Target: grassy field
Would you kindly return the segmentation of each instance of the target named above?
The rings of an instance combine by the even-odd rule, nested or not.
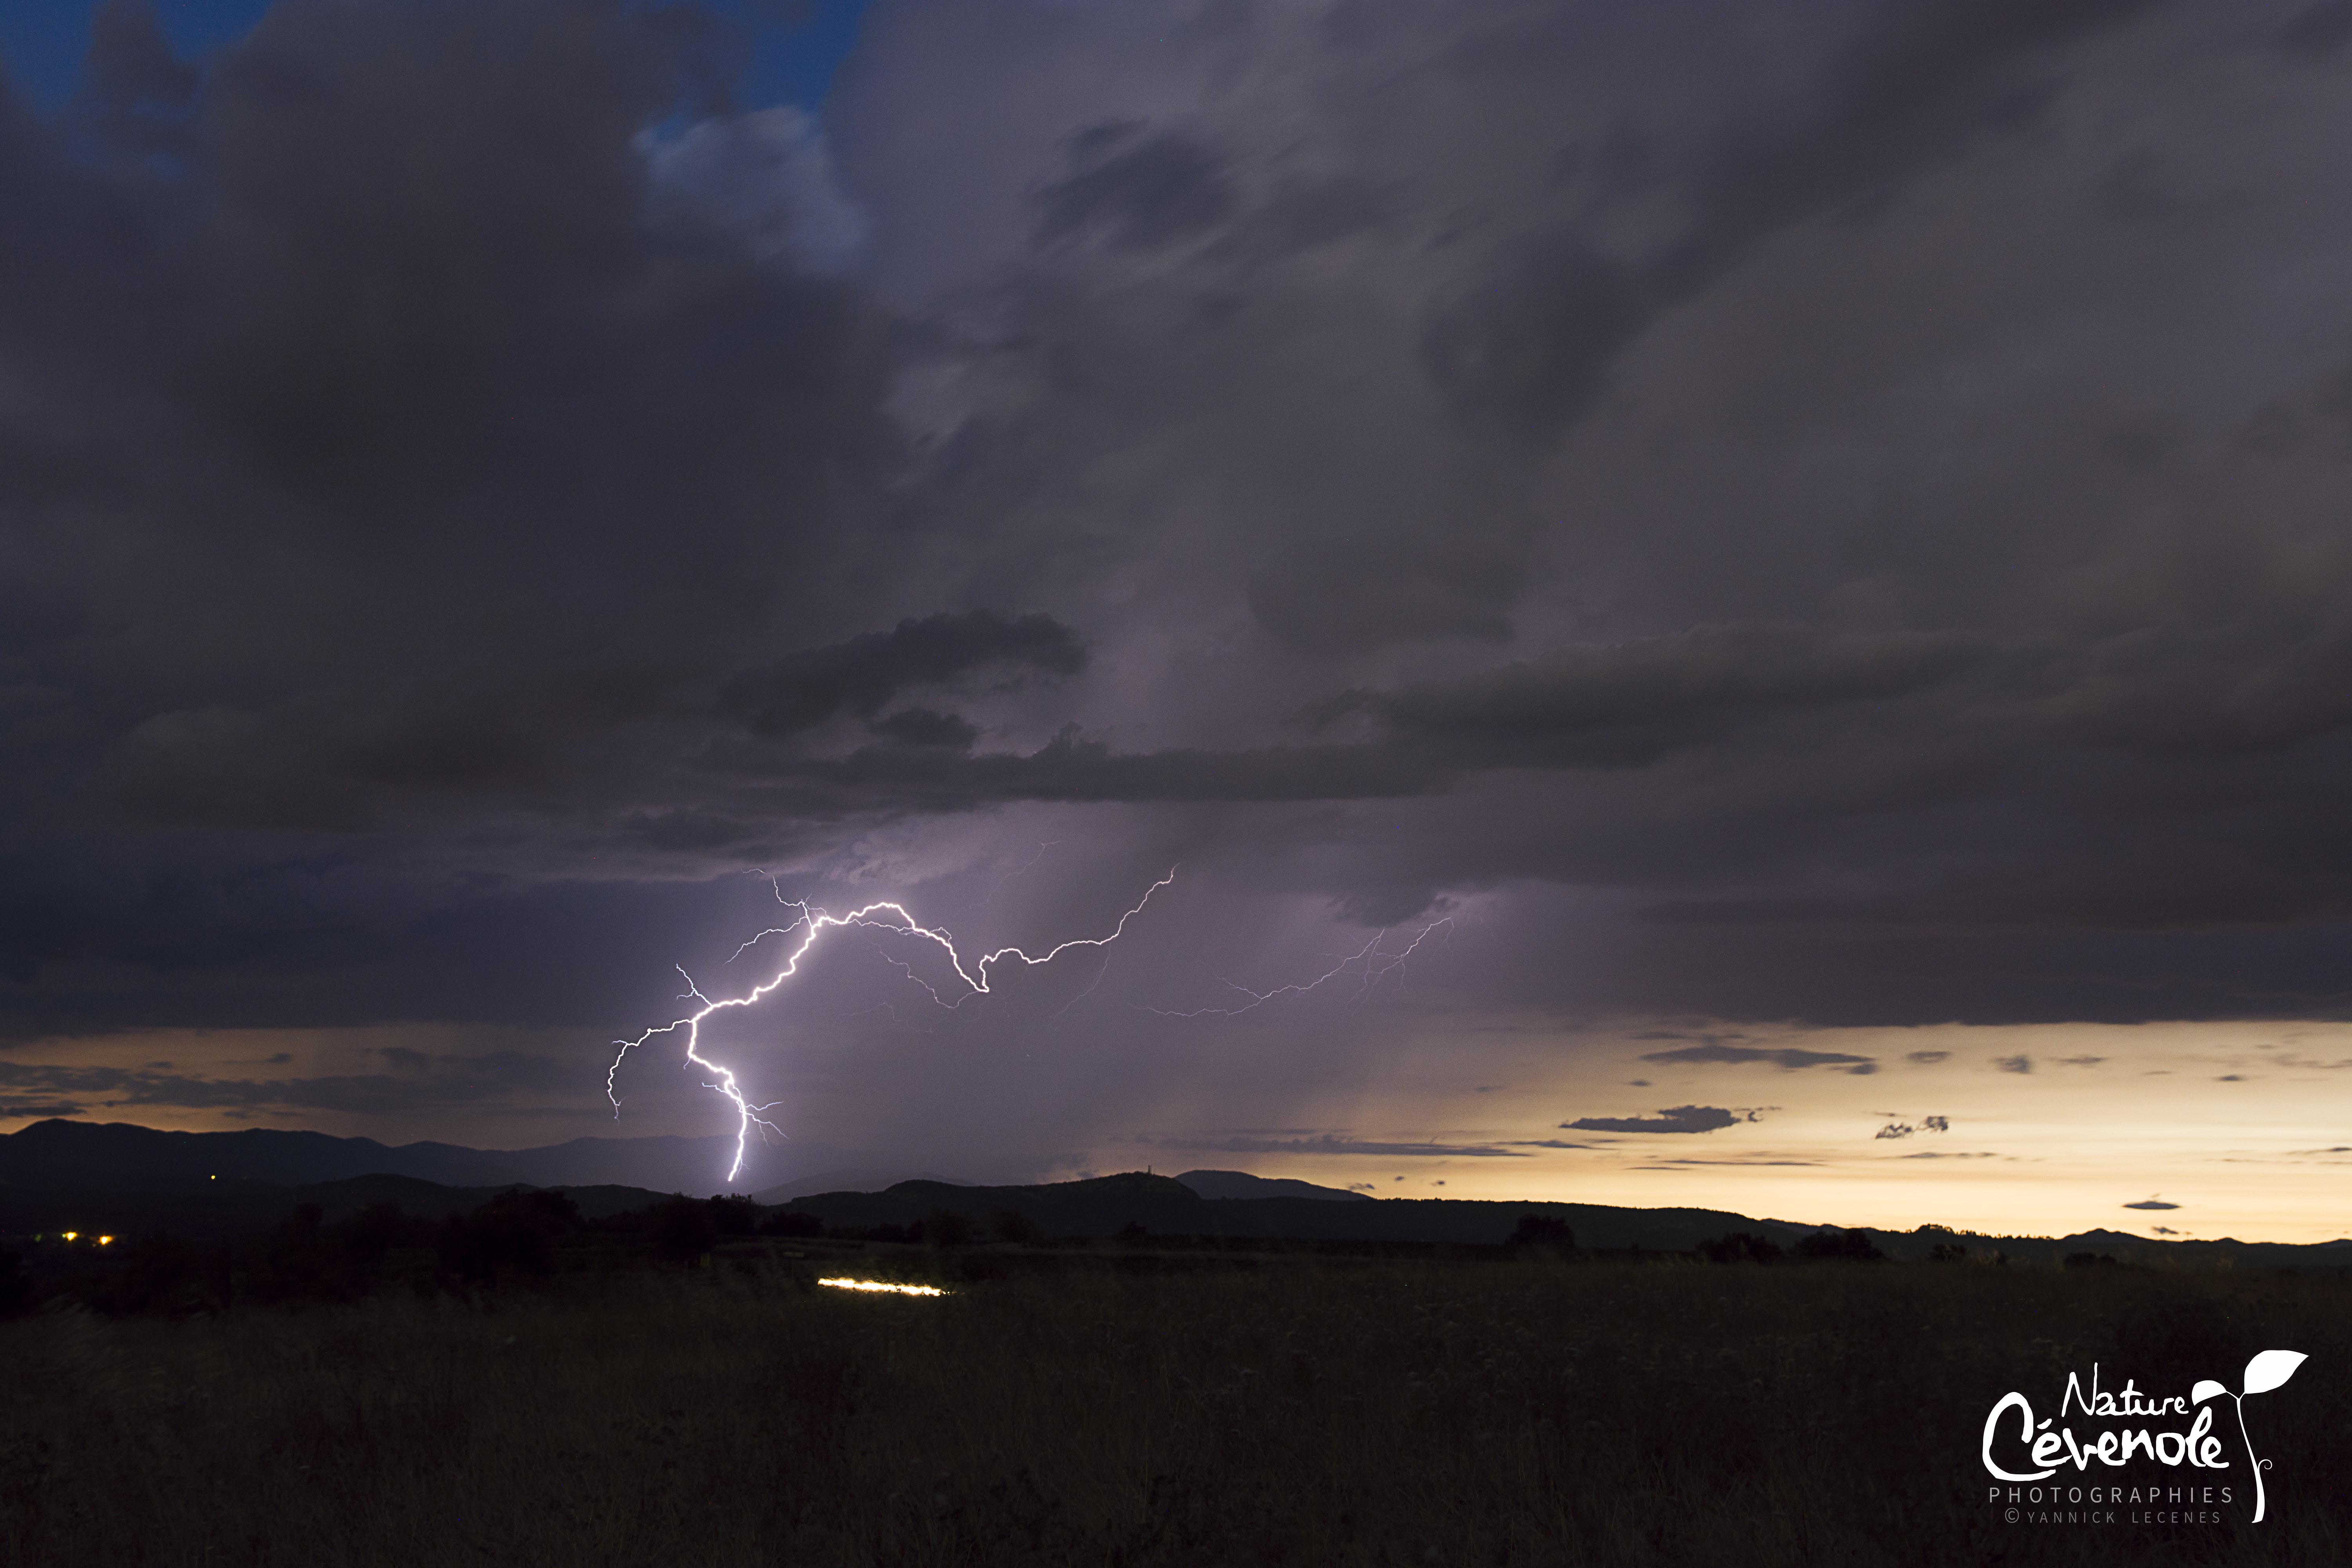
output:
[[[741,1260],[464,1297],[395,1292],[342,1307],[246,1308],[200,1319],[107,1319],[69,1309],[0,1322],[0,1563],[385,1564],[1302,1564],[2111,1563],[2346,1563],[2352,1280],[1928,1265],[1710,1266],[1558,1260],[1145,1259],[1104,1249],[961,1257],[870,1247],[851,1259]],[[2067,1370],[2169,1391],[2208,1375],[2232,1383],[2250,1352],[2277,1345],[2312,1358],[2288,1387],[2247,1402],[2259,1449],[2274,1459],[2266,1524],[2070,1526],[2004,1522],[1976,1456],[1985,1411],[2012,1387],[2052,1414]],[[953,1284],[946,1299],[856,1297],[814,1282],[844,1268]]]

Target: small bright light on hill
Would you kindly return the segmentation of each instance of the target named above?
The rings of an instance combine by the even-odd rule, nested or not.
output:
[[[824,1278],[818,1281],[819,1285],[866,1292],[891,1293],[915,1296],[940,1297],[949,1293],[939,1288],[930,1286],[900,1284],[844,1278]]]

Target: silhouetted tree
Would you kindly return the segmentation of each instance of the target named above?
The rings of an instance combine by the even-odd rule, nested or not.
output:
[[[934,1247],[951,1247],[962,1246],[971,1240],[974,1229],[973,1221],[968,1214],[942,1208],[933,1210],[922,1222],[922,1237]]]
[[[760,1215],[760,1206],[754,1198],[739,1194],[717,1194],[708,1200],[717,1234],[721,1237],[749,1237],[756,1233]]]
[[[1557,1248],[1573,1248],[1577,1243],[1572,1228],[1564,1221],[1555,1216],[1527,1213],[1520,1216],[1506,1245],[1515,1247],[1546,1246]]]
[[[1816,1261],[1879,1261],[1885,1255],[1871,1240],[1866,1233],[1857,1230],[1825,1229],[1801,1237],[1796,1244],[1796,1253],[1800,1258]]]
[[[25,1310],[30,1304],[32,1294],[32,1280],[24,1265],[24,1256],[20,1249],[0,1245],[0,1318]]]
[[[581,1220],[576,1203],[567,1194],[556,1191],[541,1189],[514,1189],[496,1195],[478,1212],[510,1215],[558,1235],[567,1234],[580,1227]]]
[[[81,1293],[87,1305],[99,1311],[118,1315],[191,1312],[218,1308],[226,1295],[226,1249],[209,1257],[179,1237],[153,1233],[124,1243],[113,1270],[89,1281]],[[270,1282],[281,1300],[298,1293],[296,1286],[329,1281],[336,1291],[357,1288],[358,1270],[337,1259],[338,1266],[316,1268],[304,1275],[274,1277]]]
[[[1717,1238],[1700,1242],[1698,1250],[1709,1262],[1722,1264],[1750,1262],[1759,1264],[1775,1263],[1782,1258],[1783,1251],[1778,1245],[1762,1237],[1748,1232],[1733,1232]]]
[[[1140,1221],[1130,1219],[1119,1227],[1116,1234],[1117,1239],[1123,1242],[1135,1242],[1148,1239],[1151,1233]]]
[[[2068,1254],[2063,1260],[2063,1266],[2068,1268],[2075,1268],[2116,1266],[2117,1261],[2113,1256],[2085,1251]]]
[[[813,1237],[824,1234],[823,1222],[816,1215],[788,1209],[770,1211],[759,1223],[756,1232],[762,1236],[783,1237]]]
[[[558,1240],[579,1226],[577,1205],[566,1195],[550,1191],[516,1190],[499,1194],[468,1215],[446,1219],[435,1241],[444,1268],[467,1285],[493,1284],[515,1277],[541,1280],[552,1274]]]
[[[1930,1260],[1936,1262],[1948,1262],[1964,1261],[1968,1256],[1968,1247],[1956,1243],[1937,1242],[1931,1247],[1928,1256]]]
[[[999,1208],[992,1213],[989,1223],[992,1233],[999,1238],[1007,1242],[1025,1244],[1034,1241],[1038,1234],[1038,1226],[1029,1215],[1013,1208]]]
[[[250,1276],[254,1292],[265,1300],[348,1300],[361,1294],[367,1279],[360,1258],[324,1230],[322,1207],[315,1203],[300,1204],[262,1245],[257,1266]]]
[[[719,1235],[717,1219],[708,1203],[680,1197],[656,1207],[649,1231],[655,1252],[663,1260],[682,1265],[694,1263],[712,1250]]]
[[[418,1247],[431,1245],[431,1233],[425,1222],[410,1217],[394,1202],[381,1201],[368,1205],[333,1228],[336,1240],[354,1254],[372,1274],[380,1271],[386,1256],[394,1247]]]

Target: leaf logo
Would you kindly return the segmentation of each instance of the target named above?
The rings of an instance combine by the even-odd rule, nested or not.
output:
[[[2307,1357],[2302,1352],[2268,1349],[2251,1358],[2244,1371],[2243,1388],[2241,1394],[2232,1394],[2222,1384],[2211,1379],[2200,1380],[2192,1387],[2192,1403],[2201,1405],[2219,1394],[2231,1397],[2237,1405],[2239,1422],[2256,1484],[2257,1501],[2252,1521],[2262,1522],[2267,1504],[2261,1472],[2271,1466],[2271,1461],[2255,1458],[2243,1418],[2242,1397],[2273,1390],[2286,1383]]]

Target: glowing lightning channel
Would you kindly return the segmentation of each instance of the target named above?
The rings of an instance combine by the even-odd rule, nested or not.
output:
[[[1360,1001],[1381,980],[1397,972],[1421,945],[1441,928],[1452,928],[1454,919],[1448,915],[1424,927],[1404,949],[1393,953],[1382,953],[1379,947],[1389,932],[1385,930],[1376,933],[1367,944],[1314,980],[1259,992],[1228,979],[1223,983],[1252,999],[1245,1004],[1230,1008],[1205,1008],[1181,1011],[1156,1008],[1148,1009],[1158,1016],[1176,1018],[1227,1017],[1247,1013],[1283,995],[1305,994],[1361,965],[1361,983],[1357,993]]]
[[[800,963],[826,930],[862,925],[931,941],[945,952],[956,974],[971,989],[950,1003],[903,963],[900,967],[940,1005],[953,1010],[975,995],[989,995],[991,967],[1010,957],[1030,967],[1043,966],[1071,947],[1109,947],[1158,891],[1173,883],[1173,868],[1122,915],[1108,936],[1069,940],[1035,957],[1012,945],[981,956],[968,968],[948,931],[918,925],[901,904],[884,900],[839,917],[783,899],[780,886],[775,889],[779,902],[800,910],[800,917],[785,927],[765,930],[738,948],[736,957],[770,936],[787,936],[804,928],[805,933],[779,972],[741,996],[712,1000],[687,975],[686,997],[702,1004],[698,1011],[663,1026],[651,1026],[634,1039],[614,1041],[618,1049],[607,1074],[608,1097],[619,1117],[616,1075],[628,1052],[659,1036],[685,1031],[687,1062],[716,1076],[718,1081],[709,1085],[733,1103],[740,1116],[735,1157],[726,1176],[730,1183],[740,1173],[753,1125],[782,1132],[759,1114],[773,1105],[749,1103],[734,1071],[700,1055],[699,1027],[705,1019],[723,1009],[750,1007],[795,976]],[[896,920],[875,918],[886,910]]]

